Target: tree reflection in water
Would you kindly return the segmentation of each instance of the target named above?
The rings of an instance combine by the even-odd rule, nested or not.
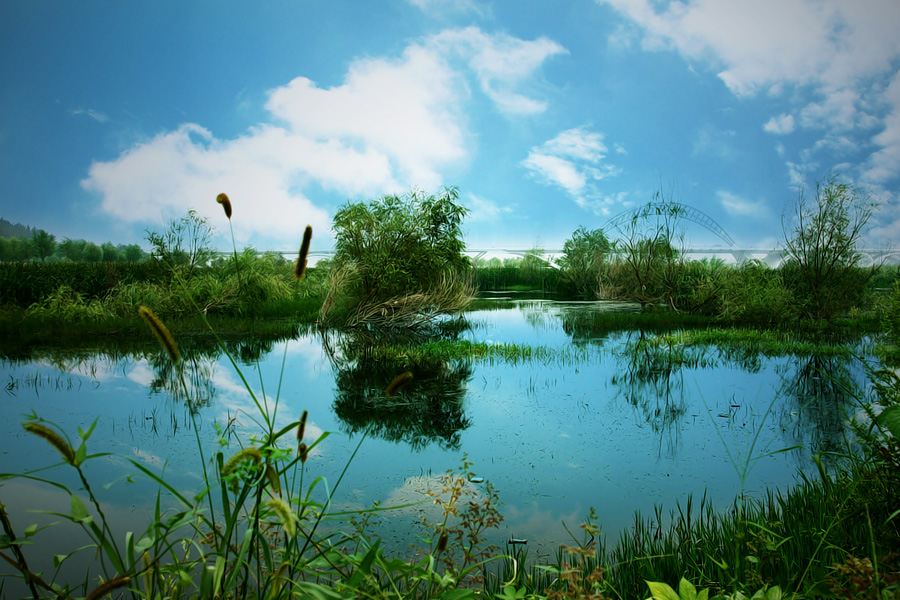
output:
[[[445,449],[459,449],[460,433],[471,425],[464,413],[465,384],[472,378],[472,363],[464,360],[445,361],[428,359],[414,362],[395,349],[422,341],[419,336],[382,334],[374,338],[365,332],[323,333],[323,345],[335,369],[336,395],[333,408],[345,431],[352,433],[364,431],[388,441],[408,443],[413,450],[420,450],[435,442]],[[407,371],[413,372],[413,380],[392,397],[385,396],[385,389],[396,376]]]
[[[841,450],[846,440],[849,412],[860,392],[859,381],[863,380],[862,373],[864,366],[861,360],[853,358],[816,355],[792,358],[793,370],[786,373],[781,393],[786,400],[783,404],[782,429],[793,436],[795,444],[808,448],[813,453],[833,452]]]
[[[612,377],[611,382],[619,387],[625,400],[643,415],[645,421],[655,433],[660,433],[660,447],[664,437],[668,434],[670,446],[674,445],[678,430],[676,426],[686,413],[686,401],[684,391],[684,376],[682,369],[687,358],[682,348],[663,343],[656,343],[641,332],[625,334],[630,338],[637,334],[639,339],[626,342],[615,355],[621,367]]]
[[[149,386],[152,393],[163,393],[194,411],[210,406],[216,395],[216,388],[213,381],[218,362],[222,355],[222,350],[215,339],[206,337],[194,339],[180,345],[181,362],[177,366],[173,365],[165,353],[159,351],[148,354],[148,361],[155,374]],[[224,339],[222,343],[229,354],[245,365],[256,365],[260,359],[272,352],[279,339],[242,339],[236,340]]]

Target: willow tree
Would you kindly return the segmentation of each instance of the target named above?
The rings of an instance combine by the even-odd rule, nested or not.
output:
[[[333,222],[336,244],[328,295],[324,304],[322,315],[324,320],[348,325],[367,324],[416,324],[440,314],[461,309],[471,298],[469,280],[471,261],[464,254],[461,225],[468,210],[458,202],[457,188],[446,188],[436,195],[415,192],[405,196],[390,195],[368,202],[346,203],[336,214]]]
[[[579,297],[587,299],[596,299],[598,292],[602,270],[612,249],[611,245],[602,229],[589,230],[582,226],[574,231],[571,238],[565,241],[563,248],[563,253],[558,262],[565,281],[571,286]]]
[[[811,200],[802,188],[794,208],[793,219],[783,221],[785,260],[783,267],[786,282],[800,305],[803,315],[814,318],[830,318],[860,303],[867,282],[877,270],[876,265],[864,269],[861,264],[862,256],[857,247],[868,230],[868,224],[877,206],[866,192],[832,176],[816,185],[815,195]]]
[[[671,201],[660,192],[654,196],[653,201],[640,208],[623,227],[619,228],[621,235],[615,242],[614,247],[619,263],[620,276],[617,282],[625,298],[640,303],[642,307],[665,306],[675,310],[684,274],[684,261],[683,254],[676,245],[682,242],[679,219],[685,215],[683,206]]]

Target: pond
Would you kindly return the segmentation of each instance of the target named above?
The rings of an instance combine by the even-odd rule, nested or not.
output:
[[[350,456],[368,431],[335,494],[334,510],[400,505],[424,499],[423,491],[437,485],[437,477],[468,459],[476,482],[489,481],[499,494],[505,519],[493,540],[526,539],[531,558],[550,560],[593,506],[610,544],[633,523],[636,510],[649,515],[660,503],[669,509],[693,495],[725,510],[742,494],[757,498],[768,488],[786,489],[811,462],[811,454],[841,447],[849,414],[857,409],[852,393],[867,384],[862,359],[785,356],[773,358],[713,348],[679,348],[641,343],[652,334],[629,330],[597,333],[583,323],[595,311],[624,309],[619,305],[538,300],[497,301],[498,308],[469,311],[455,335],[458,340],[535,346],[543,351],[536,359],[439,360],[417,366],[413,380],[396,398],[386,399],[382,391],[396,374],[396,364],[360,352],[355,339],[311,333],[273,344],[236,343],[231,346],[248,384],[282,424],[291,422],[308,409],[307,441],[326,431],[334,432],[311,454],[305,470],[336,487]],[[109,518],[119,530],[143,531],[158,492],[125,457],[162,472],[173,487],[191,496],[201,488],[202,469],[194,423],[207,461],[220,447],[220,438],[232,439],[225,457],[236,451],[235,435],[247,438],[258,430],[253,417],[259,413],[229,358],[210,348],[191,350],[191,339],[178,339],[185,356],[189,401],[198,409],[194,420],[162,351],[126,352],[97,349],[31,351],[26,359],[5,358],[0,368],[5,390],[0,408],[3,445],[0,472],[24,472],[59,461],[47,442],[23,432],[21,422],[32,413],[61,426],[72,439],[98,421],[87,446],[91,453],[112,453],[88,462],[87,472]],[[4,481],[0,494],[18,530],[46,518],[26,512],[37,509],[70,513],[66,494],[30,479]],[[427,502],[381,514],[373,530],[393,550],[404,557],[425,533],[418,520],[435,507]],[[72,531],[46,532],[43,543],[70,550],[83,544]],[[69,469],[57,468],[37,474],[80,488]],[[164,493],[162,508],[176,506]]]

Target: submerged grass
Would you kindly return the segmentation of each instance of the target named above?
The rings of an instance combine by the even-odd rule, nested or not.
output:
[[[790,355],[805,356],[814,355],[826,357],[849,357],[859,354],[861,350],[874,350],[875,345],[858,335],[844,337],[838,340],[834,334],[824,339],[819,331],[815,334],[779,329],[721,328],[684,330],[654,337],[655,343],[673,346],[710,346],[739,348],[743,351],[754,354],[760,354],[768,357]]]
[[[540,362],[546,364],[574,364],[588,360],[591,355],[588,348],[571,346],[562,347],[536,346],[511,343],[493,344],[463,340],[452,341],[440,340],[414,345],[379,345],[371,349],[373,358],[413,364],[462,360],[484,361],[489,363],[500,362],[515,364],[526,362]]]

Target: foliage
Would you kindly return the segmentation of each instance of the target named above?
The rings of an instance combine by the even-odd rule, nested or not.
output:
[[[610,283],[619,289],[625,298],[640,303],[642,307],[661,305],[675,310],[683,272],[684,258],[675,246],[680,237],[678,220],[684,211],[681,207],[658,192],[653,201],[647,204],[630,219],[620,231],[621,235],[615,242],[615,249],[622,267],[618,272],[620,278]]]
[[[364,323],[377,316],[391,320],[391,315],[397,313],[401,321],[422,311],[429,313],[451,312],[464,306],[469,295],[467,277],[471,262],[464,256],[461,223],[468,210],[458,203],[458,190],[449,187],[436,196],[414,193],[406,197],[386,196],[368,203],[347,203],[334,216],[336,247],[329,294],[322,312],[324,320],[337,323]],[[417,301],[403,300],[415,296]]]
[[[889,299],[885,317],[885,330],[894,345],[900,346],[900,282],[895,282]]]
[[[199,216],[193,208],[180,218],[171,220],[163,232],[146,231],[146,238],[152,249],[151,253],[153,258],[162,262],[171,267],[185,265],[190,276],[196,268],[207,264],[215,255],[211,247],[213,229],[206,218]]]
[[[103,260],[103,248],[92,242],[87,242],[82,250],[81,258],[84,262],[91,263],[97,263]]]
[[[817,184],[814,200],[810,201],[802,188],[794,210],[793,221],[783,223],[786,263],[783,268],[786,273],[786,282],[800,304],[802,313],[813,318],[830,318],[859,303],[866,284],[878,268],[859,269],[861,258],[857,246],[866,232],[868,224],[876,206],[864,191],[853,187],[834,176]]]
[[[55,252],[57,245],[55,237],[44,230],[35,230],[32,235],[31,242],[32,247],[36,256],[43,262]]]
[[[725,278],[721,304],[721,315],[728,319],[739,322],[770,323],[777,323],[785,321],[796,315],[794,297],[784,284],[781,272],[770,268],[760,261],[751,260],[730,272],[729,276]]]
[[[567,283],[572,286],[579,297],[586,299],[595,299],[597,295],[601,270],[611,250],[611,245],[602,229],[588,230],[582,226],[574,231],[571,238],[565,241],[563,248],[563,253],[558,262]]]

